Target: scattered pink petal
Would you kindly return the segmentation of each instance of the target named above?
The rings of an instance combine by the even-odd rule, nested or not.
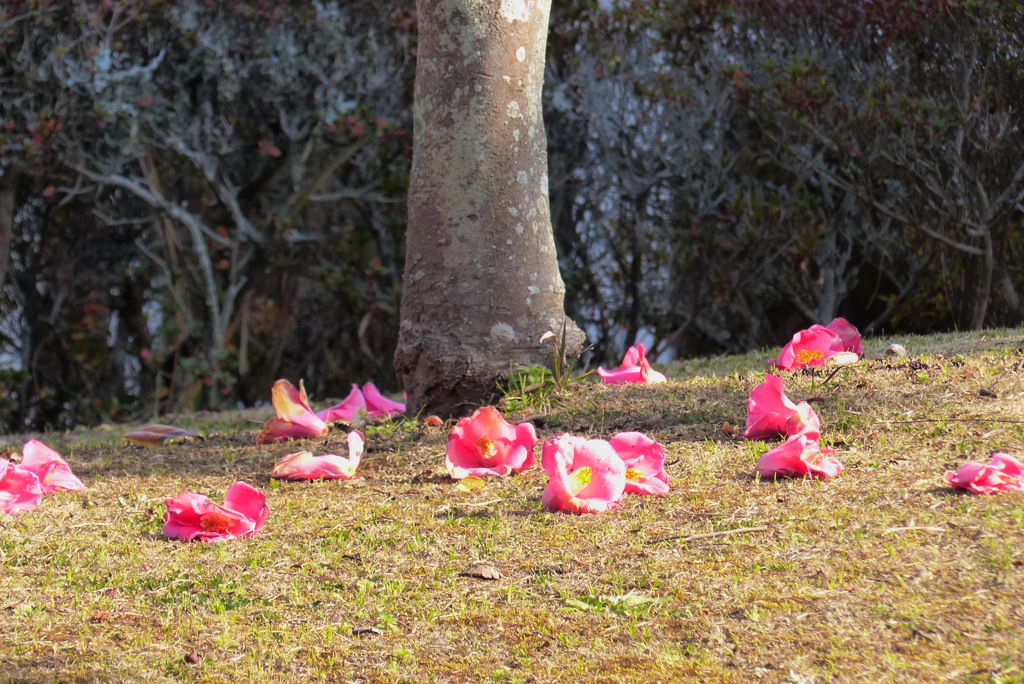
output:
[[[450,433],[446,454],[446,468],[452,478],[504,476],[528,469],[534,462],[534,447],[538,441],[533,424],[528,422],[513,426],[506,422],[499,411],[493,405],[478,409],[469,417],[461,418]]]
[[[635,383],[642,384],[653,384],[666,382],[667,378],[661,373],[652,369],[646,357],[646,347],[641,343],[628,349],[619,368],[612,370],[606,370],[602,367],[597,368],[597,373],[605,384]]]
[[[550,510],[560,510],[579,514],[601,512],[618,508],[626,486],[626,466],[608,442],[599,439],[589,440],[570,435],[563,435],[544,442],[542,450],[542,464],[550,479],[542,498],[544,505]]]
[[[792,370],[808,366],[819,366],[825,363],[826,358],[841,350],[842,343],[838,335],[824,326],[816,324],[807,329],[800,331],[793,336],[792,340],[783,347],[778,357],[768,362],[780,369]]]
[[[340,420],[344,420],[350,422],[354,421],[361,411],[365,412],[367,409],[366,401],[362,392],[359,388],[357,384],[353,383],[352,388],[348,396],[340,403],[327,409],[317,412],[317,416],[326,423],[331,423]]]
[[[406,404],[390,400],[383,396],[373,382],[368,382],[363,385],[362,392],[366,402],[367,411],[370,418],[385,418],[405,413],[406,409]]]
[[[0,458],[0,513],[11,514],[31,511],[39,505],[43,492],[39,479],[34,473],[4,459]]]
[[[280,379],[274,385],[272,391],[272,401],[277,415],[266,422],[261,433],[257,438],[256,444],[264,444],[289,439],[319,437],[326,435],[328,431],[328,425],[310,409],[301,379],[297,390],[288,380]]]
[[[965,489],[978,494],[992,494],[1005,491],[1017,491],[1024,490],[1024,467],[1016,458],[1001,452],[993,453],[990,462],[986,464],[970,461],[961,466],[957,473],[947,472],[944,477],[947,482],[954,487]]]
[[[75,491],[85,489],[84,485],[79,478],[74,475],[68,463],[55,451],[41,442],[33,439],[25,444],[20,467],[34,474],[38,478],[43,495],[59,491]]]
[[[821,448],[817,440],[805,434],[796,434],[781,445],[764,454],[757,464],[757,471],[762,479],[772,479],[778,477],[815,477],[825,479],[832,478],[842,472],[843,466],[838,459],[826,457],[836,452],[830,449]]]
[[[614,436],[609,442],[616,453],[623,461],[626,467],[625,478],[625,493],[632,493],[658,495],[666,493],[669,488],[668,476],[664,468],[666,454],[663,446],[654,440],[638,432],[623,432]]]
[[[186,541],[197,539],[204,541],[224,541],[239,537],[252,537],[263,527],[269,513],[266,503],[266,495],[244,482],[238,481],[226,493],[224,506],[213,504],[205,495],[186,493],[166,500],[164,535]]]
[[[849,352],[853,352],[859,356],[863,356],[863,347],[861,341],[861,336],[858,329],[844,318],[836,318],[830,323],[826,327],[841,339],[841,346],[840,351]]]
[[[181,437],[197,437],[196,433],[182,428],[157,424],[146,424],[124,435],[125,440],[132,444],[142,446],[157,447],[161,446],[169,439]]]
[[[349,457],[332,454],[314,456],[311,452],[303,451],[285,456],[273,467],[270,477],[275,479],[294,480],[338,479],[351,479],[354,475],[364,452],[364,436],[359,430],[353,430],[348,436]]]
[[[806,401],[796,405],[783,393],[783,380],[777,376],[768,374],[763,383],[752,390],[748,402],[747,428],[743,437],[754,440],[767,440],[782,436],[791,436],[803,432],[816,439],[820,433],[820,422],[812,407]]]

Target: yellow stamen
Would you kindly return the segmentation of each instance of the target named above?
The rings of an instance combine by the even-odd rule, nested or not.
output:
[[[202,515],[200,519],[200,525],[204,531],[221,533],[226,532],[230,529],[232,522],[232,518],[219,511],[211,511]]]
[[[577,494],[591,482],[592,476],[592,469],[589,467],[584,467],[569,474],[569,485],[573,495]]]
[[[481,456],[485,460],[490,460],[496,455],[497,449],[496,444],[491,440],[487,438],[481,438],[476,442],[476,446]]]
[[[639,471],[629,467],[626,471],[625,476],[627,480],[637,482],[642,481],[643,473]]]
[[[824,357],[824,352],[820,350],[811,350],[803,349],[796,353],[796,362],[802,365],[805,365],[813,361],[821,361]]]

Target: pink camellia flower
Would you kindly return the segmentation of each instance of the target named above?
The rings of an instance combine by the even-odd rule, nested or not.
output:
[[[525,470],[532,466],[534,459],[534,447],[538,441],[533,423],[526,422],[513,426],[506,422],[499,411],[493,405],[477,409],[471,416],[461,418],[450,432],[446,457],[446,468],[452,478],[504,476]]]
[[[626,466],[607,441],[597,439],[589,440],[570,435],[563,435],[544,442],[542,450],[542,464],[550,479],[541,499],[548,510],[560,510],[579,514],[601,512],[618,508],[626,487]]]
[[[843,466],[838,459],[825,456],[836,453],[832,450],[820,447],[817,439],[804,434],[796,434],[781,445],[763,455],[757,465],[757,471],[763,480],[778,477],[815,477],[825,479],[833,477],[842,472]]]
[[[597,368],[597,373],[605,384],[633,383],[648,384],[663,383],[667,381],[666,377],[661,373],[652,369],[646,357],[646,348],[642,343],[628,349],[619,368],[609,371],[601,367]]]
[[[826,327],[841,339],[841,346],[840,351],[853,352],[859,356],[863,356],[863,348],[860,335],[859,330],[844,318],[838,317],[826,326]]]
[[[992,455],[990,462],[986,464],[970,461],[961,466],[957,473],[947,472],[944,477],[947,482],[954,487],[965,489],[978,494],[991,494],[1003,491],[1017,491],[1024,490],[1024,466],[1015,458],[1004,453],[997,452]]]
[[[406,404],[390,400],[383,396],[373,382],[368,382],[363,385],[362,392],[365,399],[368,414],[370,418],[388,417],[405,413],[406,409]]]
[[[273,467],[270,477],[275,479],[294,480],[339,479],[351,479],[355,474],[356,469],[361,461],[364,449],[364,437],[361,431],[355,430],[348,434],[349,457],[344,457],[333,454],[314,456],[311,452],[303,451],[285,456]]]
[[[812,407],[806,401],[795,404],[783,393],[783,380],[777,376],[768,374],[763,383],[752,389],[748,403],[747,427],[744,438],[754,440],[766,440],[781,436],[792,436],[802,432],[815,439],[820,435],[820,422]]]
[[[261,444],[296,438],[322,437],[328,433],[328,425],[311,410],[301,379],[297,390],[288,380],[280,379],[274,385],[272,391],[272,401],[277,415],[267,420],[261,433],[257,438],[256,443]]]
[[[626,467],[625,478],[625,493],[660,495],[668,491],[669,485],[668,476],[664,468],[666,454],[663,446],[654,440],[638,432],[623,432],[614,436],[609,442],[615,452],[623,461]]]
[[[61,490],[70,491],[83,490],[85,486],[78,477],[73,474],[69,465],[58,453],[43,443],[36,440],[31,440],[24,445],[22,460],[19,467],[31,472],[38,478],[43,494],[48,494]]]
[[[816,324],[809,328],[798,332],[793,337],[781,350],[778,357],[769,361],[775,367],[786,370],[792,370],[808,366],[819,366],[825,363],[826,359],[842,350],[842,342],[838,335],[822,325]]]
[[[213,542],[253,536],[262,528],[269,514],[265,494],[242,481],[237,481],[226,493],[224,506],[213,504],[205,495],[186,493],[166,500],[165,524],[163,530],[165,535],[185,541],[196,539]]]
[[[43,491],[38,477],[32,472],[22,468],[0,457],[0,513],[11,514],[30,511],[37,507],[41,501]]]
[[[366,382],[361,389],[353,382],[351,392],[344,401],[337,405],[321,411],[316,414],[319,418],[329,423],[338,420],[345,420],[351,422],[360,418],[360,414],[369,419],[386,418],[406,412],[406,404],[390,400],[382,395],[373,382]]]

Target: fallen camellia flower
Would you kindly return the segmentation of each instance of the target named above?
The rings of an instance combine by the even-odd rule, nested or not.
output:
[[[256,441],[258,445],[289,439],[319,437],[326,435],[329,429],[326,423],[310,409],[302,380],[297,390],[288,380],[280,379],[274,385],[272,391],[272,401],[277,415],[267,420]]]
[[[633,383],[646,384],[664,383],[668,380],[663,374],[652,369],[646,357],[646,347],[641,343],[628,349],[619,368],[609,371],[601,367],[597,368],[597,373],[605,384]]]
[[[626,466],[607,441],[596,439],[588,440],[572,435],[563,435],[544,442],[542,450],[542,464],[550,479],[542,497],[543,504],[550,510],[560,510],[579,514],[601,512],[618,508],[626,487]]]
[[[182,437],[197,437],[196,433],[190,431],[183,428],[158,424],[147,424],[124,434],[124,439],[130,443],[140,446],[157,447],[164,445],[168,439]]]
[[[828,357],[842,350],[842,343],[840,339],[834,332],[819,324],[815,324],[808,329],[797,332],[790,341],[781,350],[778,357],[769,361],[775,367],[786,370],[792,370],[808,366],[818,366],[823,365]]]
[[[344,457],[333,454],[314,456],[309,450],[287,455],[274,465],[270,477],[275,479],[294,480],[339,479],[352,479],[364,453],[364,436],[359,430],[353,430],[348,436],[349,457]]]
[[[237,481],[226,493],[224,506],[213,504],[205,495],[186,493],[166,500],[165,524],[163,530],[165,535],[185,541],[196,539],[212,542],[229,540],[238,537],[252,537],[263,527],[269,513],[265,494],[242,481]]]
[[[1024,490],[1024,466],[1016,458],[1004,453],[998,452],[992,454],[990,462],[986,464],[970,461],[961,466],[957,473],[947,472],[944,477],[947,482],[954,487],[965,489],[978,494],[991,494],[1004,491],[1019,491]]]
[[[615,452],[623,461],[626,467],[625,478],[625,493],[632,493],[658,495],[666,493],[669,488],[668,476],[664,468],[664,463],[666,456],[664,448],[661,444],[639,432],[623,432],[614,436],[609,442]]]
[[[815,477],[825,479],[833,477],[842,472],[843,466],[839,459],[826,457],[835,453],[833,450],[821,447],[817,440],[805,434],[796,434],[781,445],[763,455],[757,465],[757,471],[762,479],[770,479],[778,477]]]
[[[42,495],[42,487],[38,478],[34,473],[24,469],[0,457],[0,513],[11,514],[30,511],[37,507],[41,501]]]
[[[461,418],[450,432],[446,453],[446,468],[451,478],[506,476],[513,472],[520,472],[532,466],[534,459],[534,447],[538,441],[533,423],[526,422],[513,426],[505,421],[498,409],[492,406],[477,409],[471,416]]]
[[[858,356],[862,356],[864,351],[861,341],[861,336],[857,328],[844,318],[837,317],[825,327],[834,333],[840,340],[840,344],[839,351],[848,352],[852,352]]]
[[[820,421],[813,409],[807,402],[794,403],[784,394],[782,378],[769,374],[763,383],[752,390],[748,402],[747,426],[744,438],[754,440],[766,440],[781,436],[791,436],[805,432],[809,437],[816,438],[820,435]]]
[[[36,440],[31,440],[25,444],[20,465],[22,469],[33,473],[39,481],[42,493],[47,494],[59,491],[75,491],[85,489],[84,485],[78,477],[73,474],[69,465],[58,453],[43,443]]]
[[[344,401],[327,409],[317,412],[319,418],[328,423],[340,420],[351,422],[367,419],[386,418],[406,412],[406,404],[390,400],[382,395],[373,382],[366,382],[361,389],[353,382],[351,391]]]

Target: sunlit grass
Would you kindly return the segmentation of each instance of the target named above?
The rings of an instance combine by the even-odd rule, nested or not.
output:
[[[764,378],[768,353],[671,365],[666,386],[609,388],[584,380],[535,402],[526,397],[513,407],[535,417],[542,439],[567,431],[603,437],[638,429],[665,443],[672,490],[663,497],[627,496],[618,513],[580,517],[547,513],[539,502],[547,479],[538,467],[471,492],[458,490],[443,472],[446,430],[400,419],[366,428],[368,451],[355,481],[270,483],[269,469],[280,456],[304,448],[320,453],[344,448],[344,430],[298,444],[253,445],[264,412],[180,417],[173,422],[207,437],[154,448],[126,446],[120,438],[132,425],[42,437],[65,456],[89,489],[50,496],[32,513],[0,518],[0,569],[4,678],[11,681],[536,682],[577,681],[1021,681],[1024,676],[1024,493],[984,497],[956,494],[942,481],[942,473],[997,449],[1024,456],[1024,338],[1019,331],[992,331],[974,336],[900,339],[912,355],[905,360],[880,358],[888,339],[870,340],[865,361],[835,372],[784,374],[788,396],[811,401],[822,419],[823,437],[848,468],[835,481],[758,481],[753,467],[768,445],[741,440],[727,427],[744,425],[748,391]],[[162,537],[163,500],[188,490],[218,499],[239,478],[267,492],[272,516],[258,537],[219,544],[182,544]],[[495,581],[463,573],[480,559],[490,561],[501,573]]]

